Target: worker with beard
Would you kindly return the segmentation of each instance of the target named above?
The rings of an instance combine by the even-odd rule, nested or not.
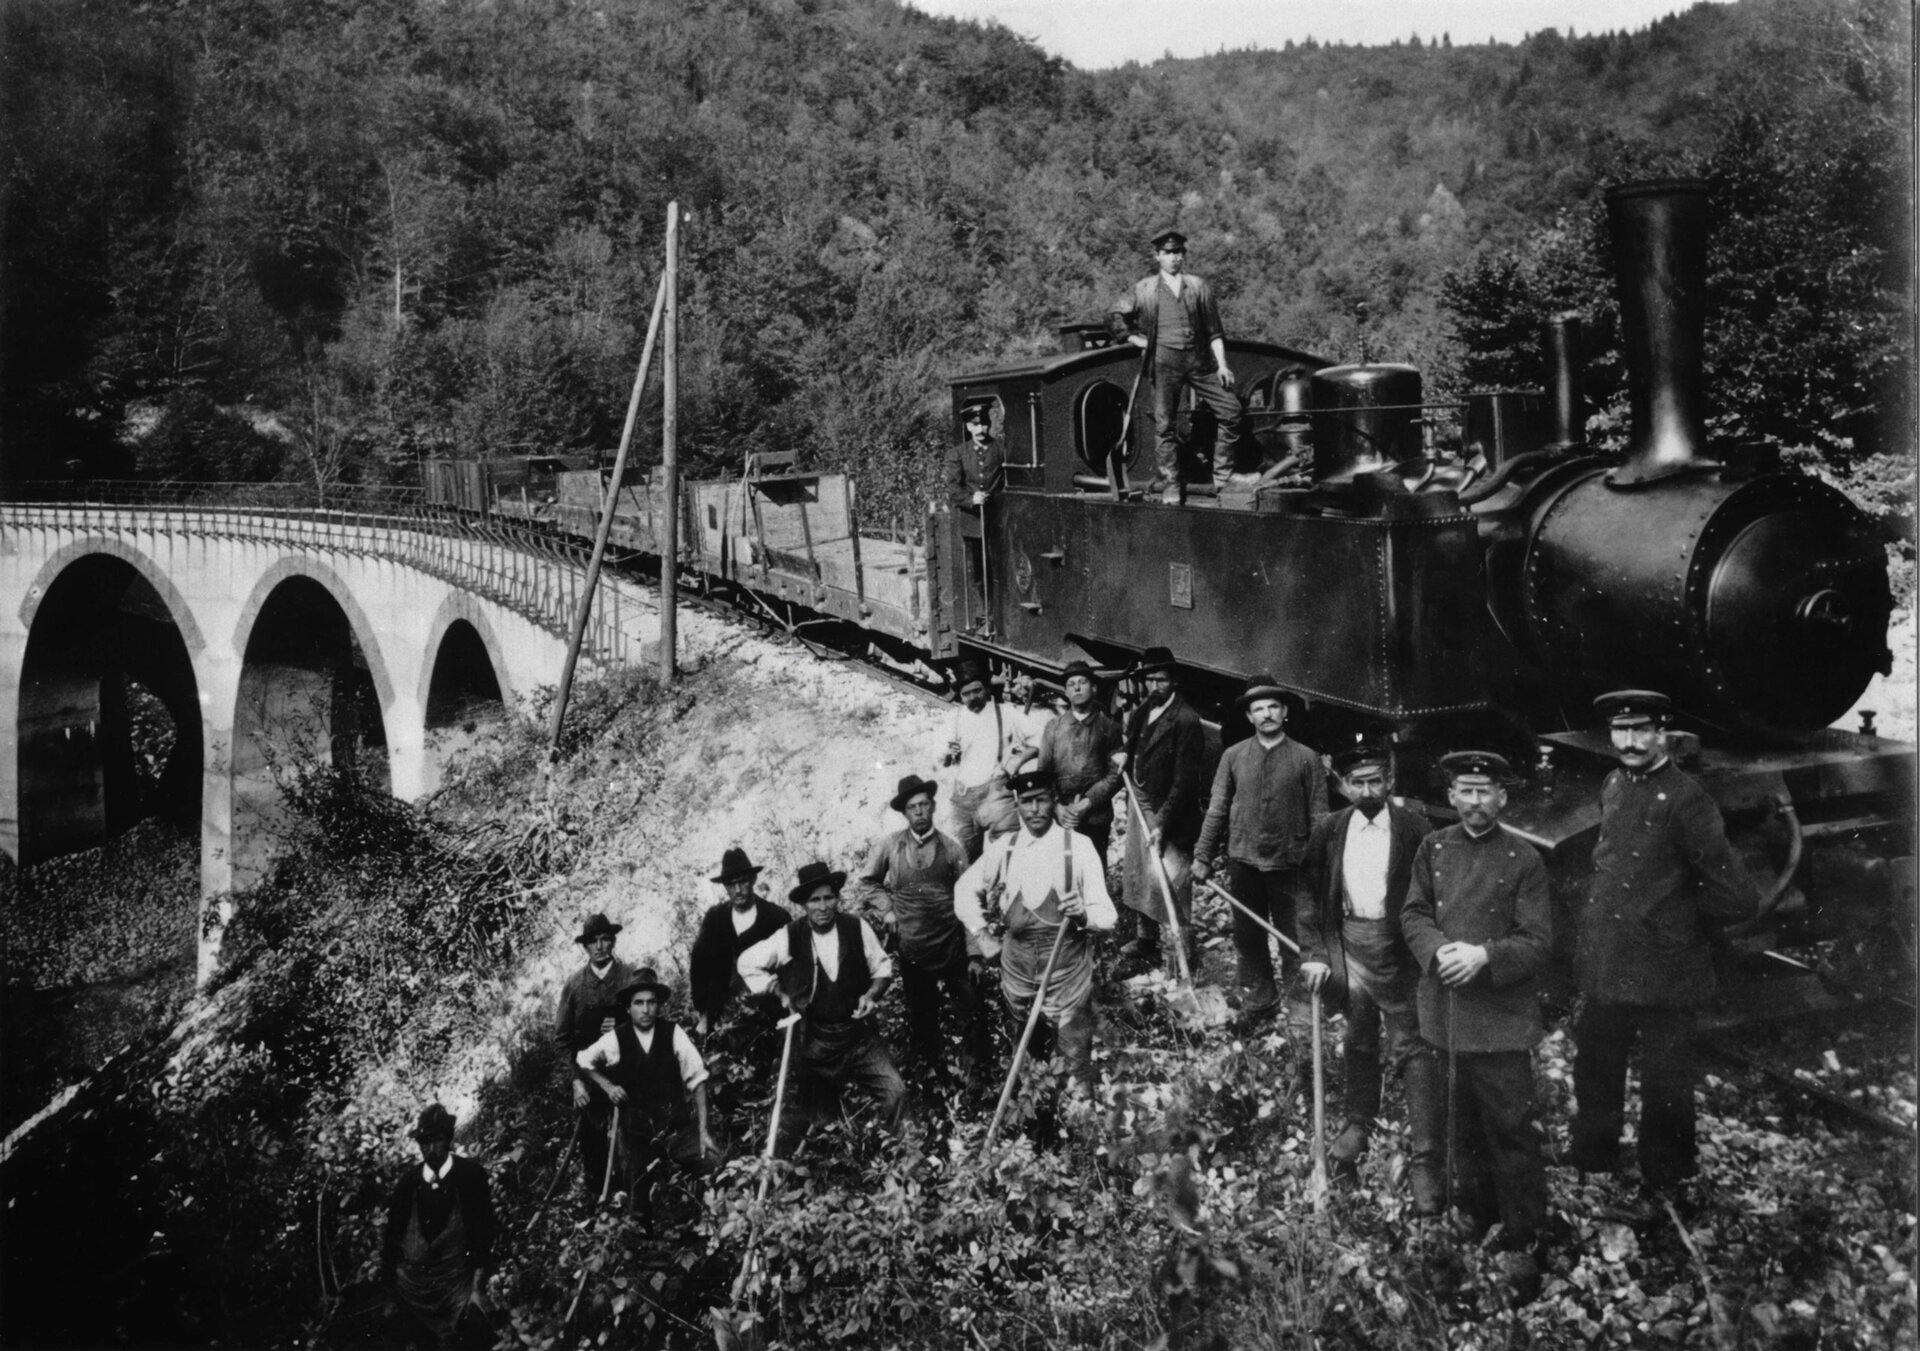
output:
[[[1143,681],[1147,698],[1129,717],[1124,746],[1114,762],[1130,774],[1145,828],[1134,823],[1127,833],[1123,900],[1137,915],[1136,937],[1123,950],[1123,956],[1141,962],[1162,956],[1171,969],[1177,956],[1171,949],[1161,954],[1160,927],[1166,917],[1154,856],[1165,870],[1179,924],[1191,960],[1196,948],[1190,920],[1193,850],[1201,829],[1206,740],[1199,716],[1176,689],[1174,671],[1177,664],[1169,648],[1149,647],[1129,674]]]

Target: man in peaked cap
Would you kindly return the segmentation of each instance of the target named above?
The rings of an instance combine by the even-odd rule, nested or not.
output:
[[[1594,874],[1578,923],[1575,975],[1585,1003],[1574,1029],[1576,1113],[1568,1162],[1585,1171],[1617,1171],[1629,1049],[1639,1043],[1642,1103],[1638,1158],[1645,1191],[1668,1192],[1697,1171],[1695,1124],[1695,1031],[1698,1008],[1714,994],[1714,971],[1705,934],[1706,925],[1749,919],[1758,909],[1757,889],[1727,840],[1719,810],[1703,789],[1672,762],[1668,740],[1671,701],[1657,691],[1623,690],[1598,697],[1593,705],[1621,762],[1602,785],[1600,833],[1593,854]]]
[[[564,982],[557,1006],[555,1041],[572,1081],[572,1098],[576,1110],[585,1114],[579,1126],[583,1171],[590,1192],[597,1191],[605,1169],[607,1132],[611,1106],[607,1098],[576,1065],[575,1056],[618,1023],[618,993],[634,980],[636,969],[614,955],[616,936],[624,926],[611,922],[604,913],[589,916],[575,940],[586,949],[587,964]]]
[[[1391,753],[1384,745],[1360,744],[1335,754],[1332,765],[1349,805],[1315,824],[1302,866],[1309,901],[1300,912],[1301,974],[1309,989],[1321,989],[1340,969],[1347,1010],[1344,1062],[1346,1124],[1328,1152],[1338,1174],[1351,1179],[1368,1145],[1381,1104],[1383,1028],[1387,1066],[1402,1078],[1408,1100],[1414,1159],[1439,1159],[1439,1142],[1422,1135],[1433,1119],[1432,1107],[1438,1088],[1432,1056],[1415,1054],[1419,1040],[1415,993],[1419,973],[1401,934],[1400,920],[1417,848],[1430,830],[1425,817],[1392,801],[1394,767]],[[1422,1185],[1438,1181],[1429,1171]]]
[[[801,868],[789,900],[805,908],[804,916],[741,954],[737,968],[753,993],[776,989],[783,1004],[803,1017],[795,1032],[796,1110],[781,1117],[776,1138],[776,1152],[788,1153],[814,1121],[828,1119],[838,1108],[841,1089],[851,1083],[875,1098],[883,1123],[897,1131],[905,1116],[906,1088],[877,1029],[878,1004],[892,980],[893,965],[870,926],[856,916],[840,914],[839,901],[847,874],[816,860]]]
[[[792,921],[793,916],[783,908],[759,896],[754,885],[762,869],[751,862],[745,850],[736,846],[724,850],[720,872],[710,879],[724,888],[726,899],[710,907],[704,915],[690,954],[691,1002],[696,1014],[696,1032],[704,1037],[723,1014],[731,997],[746,990],[735,968],[739,955]]]
[[[1137,936],[1125,951],[1135,959],[1151,959],[1160,949],[1159,926],[1166,916],[1153,858],[1157,854],[1166,871],[1182,933],[1190,954],[1196,949],[1190,924],[1193,850],[1201,827],[1206,740],[1199,716],[1176,689],[1174,671],[1177,663],[1169,648],[1149,647],[1129,673],[1143,680],[1147,699],[1129,715],[1120,763],[1133,782],[1147,829],[1129,828],[1126,844],[1123,900],[1139,916]],[[1161,956],[1171,965],[1176,959],[1171,948]]]
[[[1237,700],[1255,734],[1231,746],[1222,755],[1214,777],[1210,801],[1194,851],[1193,874],[1196,881],[1206,881],[1223,846],[1227,857],[1227,887],[1246,908],[1266,919],[1290,939],[1296,936],[1296,914],[1308,905],[1301,867],[1313,827],[1328,814],[1326,775],[1318,753],[1286,734],[1285,725],[1292,694],[1263,673],[1252,680]],[[1237,981],[1246,1017],[1257,1020],[1278,1010],[1279,1000],[1267,931],[1238,910],[1233,911],[1233,932],[1237,955]],[[1289,973],[1298,962],[1292,951],[1282,951],[1282,962]]]
[[[493,1248],[498,1229],[486,1170],[475,1161],[452,1153],[456,1121],[446,1108],[436,1102],[424,1109],[412,1134],[421,1155],[420,1165],[410,1165],[390,1196],[382,1250],[381,1279],[392,1290],[404,1316],[437,1346],[491,1346],[485,1282],[494,1265]]]
[[[945,476],[949,502],[956,516],[966,548],[967,583],[974,597],[976,618],[983,621],[987,613],[984,510],[1005,486],[1004,450],[992,433],[993,399],[978,399],[967,402],[961,412],[962,438],[949,447]]]
[[[1051,1053],[1049,1043],[1056,1041],[1071,1078],[1088,1094],[1095,1085],[1091,1051],[1094,1028],[1092,951],[1088,933],[1111,931],[1117,916],[1105,885],[1104,865],[1085,836],[1056,824],[1053,775],[1030,765],[1012,777],[1021,820],[1020,830],[992,841],[956,887],[955,908],[967,930],[987,958],[1000,957],[1001,987],[1011,1017],[1024,1021],[1035,997],[1040,996],[1046,1039],[1030,1048],[1036,1059]],[[1056,937],[1062,946],[1043,995],[1040,982]],[[989,924],[1004,924],[1005,943],[995,937]]]
[[[1203,279],[1185,272],[1187,236],[1175,229],[1164,229],[1151,236],[1157,272],[1133,285],[1111,308],[1107,322],[1111,336],[1140,348],[1151,373],[1156,440],[1156,474],[1150,489],[1165,503],[1185,500],[1179,468],[1176,418],[1182,392],[1189,389],[1212,413],[1217,423],[1212,472],[1216,485],[1226,482],[1232,471],[1233,446],[1240,433],[1242,413],[1239,399],[1233,394],[1234,376],[1227,361],[1223,329],[1211,289]]]
[[[1121,783],[1121,771],[1113,764],[1113,754],[1124,747],[1121,726],[1098,705],[1097,673],[1086,661],[1076,660],[1063,669],[1061,680],[1067,699],[1067,711],[1048,722],[1039,739],[1039,768],[1055,776],[1056,818],[1061,825],[1086,836],[1103,862],[1107,854],[1113,819],[1113,799]]]
[[[1424,1095],[1426,1120],[1414,1139],[1445,1144],[1452,1126],[1453,1200],[1479,1226],[1500,1221],[1510,1276],[1527,1298],[1537,1292],[1538,1269],[1532,1252],[1544,1236],[1547,1198],[1541,1135],[1535,1108],[1531,1053],[1543,1030],[1534,981],[1548,961],[1552,942],[1547,870],[1532,845],[1498,823],[1511,773],[1505,758],[1486,751],[1457,751],[1441,758],[1458,823],[1429,835],[1417,846],[1401,920],[1402,933],[1421,976],[1416,1000],[1424,1053],[1445,1057],[1448,1090]],[[1415,1213],[1432,1213],[1438,1158],[1412,1158]],[[1447,1122],[1449,1097],[1454,1101],[1453,1122]]]
[[[954,913],[954,887],[970,861],[957,841],[934,828],[937,783],[911,774],[901,779],[889,806],[906,819],[906,828],[876,839],[855,881],[855,897],[897,936],[902,993],[912,1045],[925,1064],[937,1071],[944,1065],[939,989],[944,986],[961,1037],[965,1070],[970,1074],[988,1058],[988,1034],[974,977],[983,970],[981,953]]]

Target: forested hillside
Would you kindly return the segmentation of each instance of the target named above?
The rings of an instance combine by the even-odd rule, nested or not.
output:
[[[98,0],[17,0],[6,8],[5,453],[13,474],[102,473],[191,478],[408,479],[422,454],[601,448],[614,442],[658,274],[667,201],[687,207],[681,439],[696,469],[776,446],[857,471],[881,508],[910,505],[946,436],[943,376],[969,365],[1047,347],[1055,324],[1093,317],[1146,265],[1145,233],[1169,221],[1195,234],[1193,265],[1220,286],[1231,329],[1344,357],[1416,361],[1442,395],[1472,378],[1529,379],[1525,332],[1539,314],[1578,303],[1601,317],[1599,402],[1610,393],[1604,274],[1592,208],[1607,181],[1648,171],[1706,173],[1725,220],[1715,239],[1715,401],[1726,432],[1814,450],[1840,468],[1879,451],[1908,455],[1910,16],[1896,0],[1753,0],[1702,6],[1633,34],[1537,34],[1521,45],[1471,45],[1472,34],[1422,34],[1386,49],[1315,45],[1079,73],[1003,30],[928,17],[888,0],[165,0],[128,9]]]

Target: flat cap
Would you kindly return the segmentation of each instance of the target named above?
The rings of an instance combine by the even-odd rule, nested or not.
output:
[[[1655,691],[1635,689],[1612,691],[1597,697],[1593,702],[1594,713],[1604,723],[1610,726],[1632,726],[1650,723],[1662,725],[1669,721],[1672,713],[1672,700],[1667,696]]]
[[[1479,750],[1462,750],[1449,753],[1441,758],[1440,767],[1450,782],[1469,776],[1488,777],[1499,783],[1509,781],[1514,776],[1507,760],[1497,753]]]

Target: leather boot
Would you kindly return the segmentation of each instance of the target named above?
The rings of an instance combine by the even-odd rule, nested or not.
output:
[[[1378,1054],[1348,1050],[1345,1059],[1345,1109],[1350,1120],[1370,1121],[1379,1115],[1382,1093],[1382,1069]]]
[[[1444,1085],[1437,1055],[1430,1047],[1420,1046],[1407,1060],[1403,1080],[1408,1106],[1410,1133],[1409,1174],[1414,1214],[1422,1216],[1440,1215],[1445,1205],[1445,1153],[1446,1105]]]

